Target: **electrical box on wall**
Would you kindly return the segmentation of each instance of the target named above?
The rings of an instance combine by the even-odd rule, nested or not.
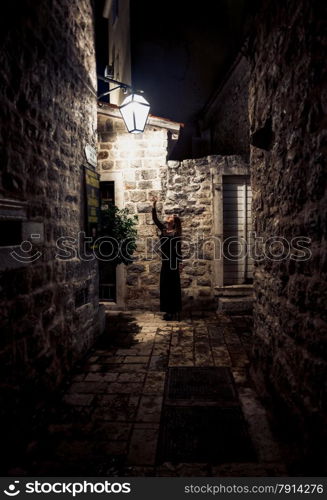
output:
[[[35,251],[33,247],[44,243],[44,222],[27,221],[27,202],[18,200],[6,199],[0,199],[0,270],[13,269],[28,265],[41,255],[39,251]]]
[[[44,223],[42,222],[27,221],[22,223],[22,240],[25,241],[27,240],[32,242],[34,244],[43,244],[44,242]]]

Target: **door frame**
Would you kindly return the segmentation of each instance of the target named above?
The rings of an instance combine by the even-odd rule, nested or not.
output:
[[[232,156],[217,156],[215,161],[211,161],[211,166],[210,170],[212,182],[213,198],[213,235],[222,252],[224,238],[223,217],[223,176],[250,176],[250,169],[248,164],[239,156],[234,155]],[[219,257],[214,259],[214,286],[216,289],[223,289],[229,285],[224,286],[224,260],[222,254]]]
[[[106,306],[107,309],[118,310],[124,310],[125,306],[126,286],[126,269],[124,264],[120,264],[116,266],[116,302],[103,302]],[[124,201],[123,178],[123,172],[101,172],[100,177],[100,182],[113,181],[114,183],[115,205],[120,209],[124,208]]]

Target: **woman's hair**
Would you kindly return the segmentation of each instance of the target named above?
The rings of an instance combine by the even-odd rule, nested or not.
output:
[[[182,230],[181,219],[176,215],[174,215],[174,228],[177,236],[181,236],[182,232]]]

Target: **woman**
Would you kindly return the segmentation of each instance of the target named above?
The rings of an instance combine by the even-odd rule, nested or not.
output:
[[[168,321],[172,320],[175,315],[180,321],[181,301],[181,296],[180,273],[182,269],[181,246],[181,222],[178,216],[174,215],[166,217],[165,224],[161,223],[157,216],[156,207],[157,199],[153,198],[152,218],[154,222],[161,232],[160,241],[160,248],[162,259],[162,264],[160,278],[160,310],[166,314],[162,317]]]

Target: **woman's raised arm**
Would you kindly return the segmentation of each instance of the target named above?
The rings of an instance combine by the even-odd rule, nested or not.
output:
[[[157,215],[156,206],[157,200],[154,196],[153,200],[152,215],[153,221],[156,225],[161,231],[165,228],[164,224],[158,219]]]

